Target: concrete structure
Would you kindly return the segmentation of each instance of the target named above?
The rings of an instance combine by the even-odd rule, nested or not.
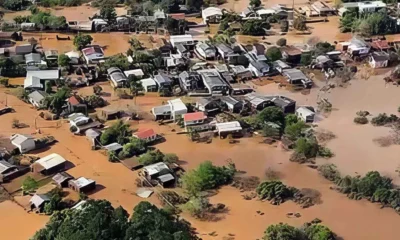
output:
[[[35,149],[35,141],[33,137],[29,135],[17,134],[15,134],[10,137],[11,143],[19,149],[20,153],[26,153],[30,151]]]
[[[53,153],[49,155],[38,160],[34,163],[31,166],[31,170],[34,172],[40,173],[44,175],[49,175],[64,169],[67,161],[61,156],[55,153]]]
[[[182,44],[184,46],[188,45],[192,45],[192,47],[195,43],[193,39],[192,35],[174,35],[170,36],[170,41],[172,46],[174,47],[178,44]]]
[[[181,99],[174,99],[172,100],[168,100],[168,105],[170,106],[171,112],[171,116],[174,121],[180,116],[181,116],[186,113],[187,113],[187,108],[185,104],[183,103]]]
[[[140,82],[141,82],[145,92],[157,92],[158,89],[156,81],[152,78],[147,78],[145,79],[141,79]]]

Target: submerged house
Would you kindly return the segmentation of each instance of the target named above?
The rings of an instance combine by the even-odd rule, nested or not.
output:
[[[68,182],[73,179],[75,178],[66,172],[60,172],[53,176],[52,180],[55,182],[58,187],[63,188],[68,187]]]
[[[45,203],[46,203],[50,202],[50,198],[48,195],[44,194],[35,194],[29,201],[31,210],[37,209],[40,213],[41,212],[44,210]]]
[[[33,172],[40,173],[44,175],[50,175],[57,172],[65,169],[66,163],[67,161],[61,156],[55,153],[53,153],[49,155],[38,160],[34,163],[31,166],[31,171]]]
[[[212,23],[219,23],[221,20],[223,15],[221,9],[216,7],[210,7],[203,9],[202,12],[203,23],[207,23],[205,24]]]
[[[172,81],[167,75],[163,74],[158,74],[153,77],[155,78],[153,78],[157,85],[159,91],[160,90],[164,88],[165,88],[169,89],[172,85]]]
[[[183,103],[181,99],[175,99],[171,100],[168,100],[168,104],[166,105],[159,106],[152,109],[152,114],[154,115],[155,119],[155,120],[166,119],[171,119],[175,121],[176,121],[178,117],[182,116],[183,114],[187,113],[187,108],[185,104]]]
[[[47,68],[47,64],[46,61],[43,61],[41,55],[42,54],[36,53],[32,53],[25,55],[25,62],[27,66],[27,70],[37,70],[41,68]]]
[[[127,81],[127,79],[125,75],[119,68],[115,67],[110,67],[112,68],[107,69],[107,73],[110,81],[111,81],[111,85],[115,88],[121,87],[125,85]]]
[[[299,107],[296,111],[296,116],[300,118],[302,120],[307,123],[313,123],[315,118],[315,111],[311,110],[311,108],[307,107]]]
[[[286,77],[288,82],[291,84],[296,85],[301,85],[306,88],[308,88],[312,87],[313,83],[301,70],[295,69],[287,69],[282,72],[282,75]]]
[[[228,135],[230,134],[235,135],[241,135],[242,131],[242,128],[239,122],[237,121],[231,121],[233,122],[228,122],[218,123],[215,125],[219,136],[222,138],[224,138]]]
[[[195,50],[196,54],[201,58],[207,60],[214,60],[216,56],[216,51],[215,47],[210,45],[210,44],[203,42],[201,42],[196,45]]]
[[[4,160],[0,160],[0,182],[5,182],[10,180],[21,175],[23,172],[20,171],[17,166],[14,165]]]
[[[221,98],[209,97],[207,98],[199,98],[196,102],[196,109],[203,112],[207,115],[216,114],[226,109],[226,108],[224,104],[221,100]]]
[[[221,58],[222,59],[229,60],[229,57],[234,54],[234,52],[232,48],[226,44],[224,43],[219,43],[215,45],[218,54]]]
[[[240,112],[243,108],[243,102],[236,99],[231,96],[227,95],[229,96],[223,96],[220,98],[222,102],[224,102],[226,105],[228,110],[233,113],[240,113]]]
[[[139,129],[138,131],[133,133],[132,136],[139,139],[143,140],[147,143],[150,143],[156,141],[158,138],[158,136],[156,132],[152,129]]]
[[[388,53],[384,52],[372,52],[369,57],[369,65],[373,68],[383,68],[388,67],[390,58]]]
[[[100,46],[96,45],[93,45],[82,49],[82,54],[87,64],[91,64],[98,63],[103,60],[105,59],[104,52],[102,48]]]
[[[148,78],[144,79],[141,79],[140,81],[142,85],[145,92],[156,92],[158,91],[158,87],[156,81],[152,78]]]
[[[302,53],[301,50],[293,46],[284,46],[280,48],[282,55],[283,59],[287,60],[285,61],[291,63],[296,64],[300,62]]]
[[[210,95],[224,95],[228,94],[229,90],[229,86],[221,77],[217,70],[209,69],[205,69],[196,71],[200,74],[204,84],[208,90]]]
[[[164,187],[171,186],[175,185],[175,178],[172,174],[172,172],[168,166],[164,163],[160,162],[158,163],[153,164],[143,167],[143,171],[145,176],[148,181],[152,181],[154,180],[156,181]]]
[[[24,81],[24,89],[40,90],[44,90],[46,80],[54,81],[59,79],[60,77],[60,71],[58,70],[34,70],[30,71],[27,71],[26,77]]]
[[[94,180],[83,177],[81,177],[75,180],[71,180],[68,182],[68,186],[73,190],[79,193],[84,193],[92,191],[96,189],[96,183]]]
[[[261,77],[266,76],[269,74],[270,68],[268,64],[264,62],[260,61],[253,61],[249,64],[248,68],[252,73],[254,77]]]
[[[186,127],[190,126],[195,125],[203,124],[206,118],[207,118],[204,112],[194,112],[192,113],[187,113],[183,115],[184,125]]]
[[[44,101],[48,95],[46,92],[39,90],[38,90],[31,92],[28,96],[28,101],[36,108],[42,108],[43,106]]]
[[[10,139],[12,144],[19,149],[20,153],[26,153],[30,151],[35,149],[36,147],[35,139],[30,135],[16,134],[15,134],[10,137]]]

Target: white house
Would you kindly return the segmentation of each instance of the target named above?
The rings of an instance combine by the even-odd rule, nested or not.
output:
[[[26,77],[24,81],[24,88],[37,89],[44,89],[44,81],[47,80],[55,80],[59,79],[60,75],[60,71],[58,70],[35,70],[31,71],[27,71]]]
[[[41,108],[43,105],[45,98],[49,95],[46,92],[39,90],[31,92],[28,96],[28,101],[36,108]]]
[[[35,149],[35,141],[33,137],[29,135],[17,134],[15,134],[10,137],[10,139],[12,144],[17,147],[20,151],[20,153],[25,153]]]
[[[222,18],[222,11],[220,8],[214,7],[209,7],[202,10],[202,14],[203,22],[206,23],[219,23]]]
[[[69,114],[68,118],[70,125],[71,126],[75,126],[75,127],[83,125],[89,123],[90,119],[90,118],[85,116],[84,114],[80,113],[74,113],[70,115]]]
[[[351,2],[343,3],[341,8],[338,10],[338,14],[341,16],[342,16],[348,11],[351,9],[355,9],[356,10],[360,13],[369,12],[376,12],[382,9],[386,9],[387,5],[384,2],[380,1],[368,1],[364,2]]]
[[[174,47],[178,44],[187,45],[194,45],[194,41],[192,35],[172,35],[174,36],[170,36],[170,41],[172,46]]]
[[[145,92],[157,92],[157,85],[156,81],[152,78],[147,78],[145,79],[141,79],[140,82],[141,82]]]
[[[125,75],[119,68],[115,67],[110,67],[112,68],[107,69],[107,73],[109,78],[111,82],[111,85],[115,88],[122,87],[127,81],[127,79]]]
[[[180,116],[186,113],[187,113],[187,108],[185,104],[184,104],[180,98],[178,99],[168,100],[168,104],[171,108],[172,119],[175,120]]]
[[[373,52],[369,57],[369,65],[373,68],[384,68],[388,66],[389,60],[389,54],[385,52]]]
[[[216,125],[216,129],[219,135],[224,134],[234,133],[242,131],[242,128],[239,122],[237,121],[231,121],[233,122],[229,122],[217,123]]]
[[[64,54],[67,55],[69,57],[71,65],[72,64],[79,64],[80,53],[75,51],[71,51]]]
[[[249,64],[248,68],[253,74],[253,76],[258,77],[266,76],[269,72],[270,68],[269,69],[269,65],[262,61],[253,61]]]
[[[300,118],[303,121],[307,123],[311,123],[314,122],[315,114],[315,112],[310,109],[306,107],[299,107],[296,111],[296,116]]]
[[[132,75],[140,79],[142,79],[144,75],[143,70],[141,69],[132,69],[134,70],[130,70],[124,71],[124,73],[128,79],[130,76],[131,75]]]

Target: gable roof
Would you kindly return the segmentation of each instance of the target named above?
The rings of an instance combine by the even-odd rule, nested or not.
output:
[[[286,53],[287,55],[292,56],[300,55],[302,54],[301,50],[293,46],[284,46],[280,48],[281,50],[282,51]]]
[[[124,147],[121,144],[117,143],[113,143],[109,144],[105,146],[102,147],[108,151],[116,151],[121,149]]]
[[[82,188],[91,184],[95,183],[95,181],[94,180],[83,177],[81,177],[75,180],[71,180],[71,182],[79,188]]]
[[[40,159],[35,162],[34,164],[38,164],[42,166],[43,168],[47,170],[59,165],[65,163],[66,161],[63,157],[58,154],[54,153],[51,154]]]
[[[50,201],[50,199],[48,195],[44,194],[36,194],[28,201],[36,207],[38,208],[39,207],[44,203]]]
[[[60,172],[62,173],[58,173],[54,176],[53,176],[52,180],[58,184],[61,184],[66,181],[73,179],[74,177],[69,174],[66,172]]]
[[[140,139],[145,139],[150,137],[156,135],[155,131],[152,129],[141,129],[143,130],[139,130],[133,134],[135,136]]]
[[[8,170],[15,167],[14,165],[4,160],[0,160],[0,174],[2,174]]]
[[[33,137],[31,135],[15,134],[11,136],[10,139],[13,145],[20,145],[24,142],[28,140],[33,140]]]
[[[158,173],[162,171],[163,170],[169,170],[169,168],[164,162],[160,162],[158,163],[153,164],[143,167],[143,168],[150,176]]]
[[[36,102],[40,102],[48,96],[48,94],[46,92],[38,90],[32,92],[28,95],[28,99],[29,98]]]
[[[195,112],[193,113],[187,113],[183,115],[184,120],[185,122],[190,121],[196,121],[205,119],[206,117],[204,113],[205,112]]]
[[[77,105],[81,103],[81,98],[78,96],[72,96],[67,100],[70,104],[75,105]]]

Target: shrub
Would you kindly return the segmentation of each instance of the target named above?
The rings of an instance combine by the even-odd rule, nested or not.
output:
[[[1,85],[5,87],[7,87],[9,82],[9,79],[8,78],[0,77],[0,85]]]
[[[307,66],[311,64],[312,62],[312,55],[308,53],[303,54],[301,56],[300,63],[305,66]]]
[[[128,142],[129,142],[129,137],[132,136],[132,132],[129,128],[131,127],[129,125],[124,123],[121,121],[117,121],[117,122],[105,130],[103,134],[101,135],[100,140],[100,141],[102,145],[106,145],[117,142],[123,145],[124,144]]]
[[[302,232],[298,229],[294,227],[287,224],[281,223],[275,225],[271,225],[267,228],[265,232],[264,239],[269,240],[303,240],[303,236]]]
[[[115,162],[119,161],[119,159],[115,151],[109,151],[107,152],[108,160],[111,162]]]
[[[329,148],[321,146],[319,146],[318,152],[318,156],[326,158],[330,158],[334,156],[334,154]]]
[[[276,43],[276,45],[281,46],[286,46],[287,42],[288,41],[284,38],[280,38]]]
[[[286,136],[290,139],[290,140],[295,141],[302,136],[303,130],[308,128],[309,127],[306,123],[302,121],[298,121],[297,123],[290,124],[286,126],[284,131]]]
[[[279,139],[280,137],[280,129],[270,125],[271,124],[266,124],[263,128],[262,130],[264,138],[265,137],[270,137],[275,139]]]
[[[318,172],[325,178],[329,180],[334,182],[335,181],[339,179],[340,179],[340,173],[337,169],[336,165],[332,164],[323,164],[325,165],[320,165],[318,168]]]
[[[164,155],[163,160],[166,163],[177,163],[179,161],[179,157],[175,154],[171,153],[168,153]]]
[[[366,117],[362,116],[358,116],[354,118],[354,123],[363,125],[368,123],[369,121]]]
[[[295,153],[302,155],[307,159],[314,158],[317,156],[319,147],[317,142],[314,139],[300,138],[296,141]]]
[[[282,55],[280,49],[276,47],[270,47],[266,52],[266,57],[267,57],[269,61],[274,61],[282,59]]]
[[[289,24],[287,20],[282,20],[280,24],[281,32],[288,32],[289,28]]]
[[[294,114],[287,114],[285,117],[285,126],[288,126],[296,123],[299,122],[299,118]]]
[[[318,224],[312,224],[308,226],[304,229],[304,231],[307,238],[307,239],[312,240],[333,240],[335,239],[335,235],[328,227]]]
[[[207,198],[205,197],[192,197],[188,202],[184,204],[182,208],[186,211],[190,213],[191,216],[201,219],[205,217],[205,216],[208,211],[210,204]]]
[[[256,194],[257,192],[259,198],[261,199],[265,199],[269,201],[274,205],[278,205],[293,197],[294,192],[297,191],[293,188],[290,188],[283,184],[282,182],[273,180],[275,181],[267,181],[260,183],[258,187],[256,189]]]
[[[213,189],[217,188],[220,186],[231,182],[236,171],[234,164],[230,163],[226,166],[218,167],[220,166],[214,166],[210,161],[206,161],[199,165],[199,167],[190,171],[183,175],[181,179],[183,187],[187,193],[191,196],[197,196],[201,191]]]
[[[149,151],[142,155],[138,158],[139,163],[145,166],[160,162],[162,162],[164,157],[164,155],[161,151],[157,150],[151,150],[153,151]]]
[[[388,116],[386,113],[382,113],[384,114],[379,114],[379,115],[373,118],[372,117],[371,123],[375,126],[383,126],[389,124],[394,123],[399,121],[399,117],[395,116],[397,115],[392,114]]]

